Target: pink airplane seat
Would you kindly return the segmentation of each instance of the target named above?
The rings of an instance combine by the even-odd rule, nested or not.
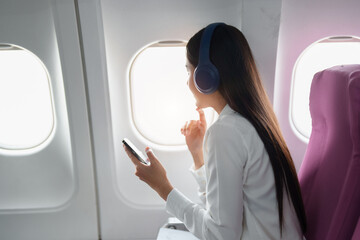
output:
[[[360,65],[344,65],[332,67],[315,74],[312,83],[310,95],[310,109],[312,120],[312,131],[307,149],[299,174],[299,178],[307,219],[308,230],[305,236],[307,240],[360,240],[360,225],[359,221],[360,211]]]

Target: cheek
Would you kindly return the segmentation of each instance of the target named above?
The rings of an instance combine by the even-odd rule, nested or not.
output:
[[[194,75],[190,75],[189,79],[188,80],[188,85],[190,90],[191,90],[194,94],[196,90],[197,92],[197,90],[194,83],[193,76]]]

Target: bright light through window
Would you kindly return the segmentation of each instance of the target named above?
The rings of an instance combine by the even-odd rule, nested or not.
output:
[[[196,111],[195,101],[187,85],[188,75],[185,67],[186,57],[185,43],[176,42],[172,43],[156,43],[146,48],[137,55],[132,64],[130,71],[130,89],[132,113],[134,124],[141,135],[153,142],[162,145],[185,145],[184,137],[180,132],[181,128],[187,120],[194,119],[198,119],[198,114]],[[206,109],[205,114],[209,126],[215,118],[215,112],[211,109]]]
[[[299,57],[293,71],[292,86],[290,110],[290,119],[297,135],[303,140],[307,142],[310,136],[312,127],[311,117],[309,107],[309,100],[311,84],[314,74],[327,68],[338,65],[351,64],[360,64],[360,39],[353,37],[332,37],[315,43],[309,46]]]
[[[5,45],[1,44],[0,47],[0,148],[7,149],[25,149],[32,148],[39,145],[48,138],[54,126],[53,107],[52,105],[49,78],[46,70],[40,59],[30,52],[24,49],[10,45]]]

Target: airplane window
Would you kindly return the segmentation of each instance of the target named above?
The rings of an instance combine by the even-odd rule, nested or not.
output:
[[[54,117],[51,92],[48,73],[44,65],[39,58],[29,51],[17,46],[6,44],[0,44],[0,148],[11,150],[29,149],[42,144],[50,135],[54,127]]]
[[[134,126],[143,137],[156,144],[172,146],[181,145],[185,145],[184,137],[180,132],[181,128],[187,120],[194,119],[198,119],[198,114],[196,111],[195,101],[187,85],[188,75],[185,67],[186,61],[186,57],[185,42],[177,41],[165,41],[149,45],[138,53],[132,62],[129,73],[130,83],[130,91],[132,118]],[[215,112],[211,109],[205,109],[206,118],[209,126],[216,117]]]
[[[292,79],[290,111],[290,121],[294,131],[302,141],[308,142],[311,132],[312,125],[309,107],[309,100],[311,83],[315,73],[333,66],[347,64],[360,64],[360,40],[358,37],[346,36],[338,36],[324,39],[312,44],[306,49],[303,52],[298,59],[294,67]]]

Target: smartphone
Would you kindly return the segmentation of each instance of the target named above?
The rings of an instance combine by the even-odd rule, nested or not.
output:
[[[147,158],[143,155],[141,151],[135,147],[135,146],[129,139],[125,138],[122,141],[124,144],[138,160],[142,163],[148,165],[148,163]]]

